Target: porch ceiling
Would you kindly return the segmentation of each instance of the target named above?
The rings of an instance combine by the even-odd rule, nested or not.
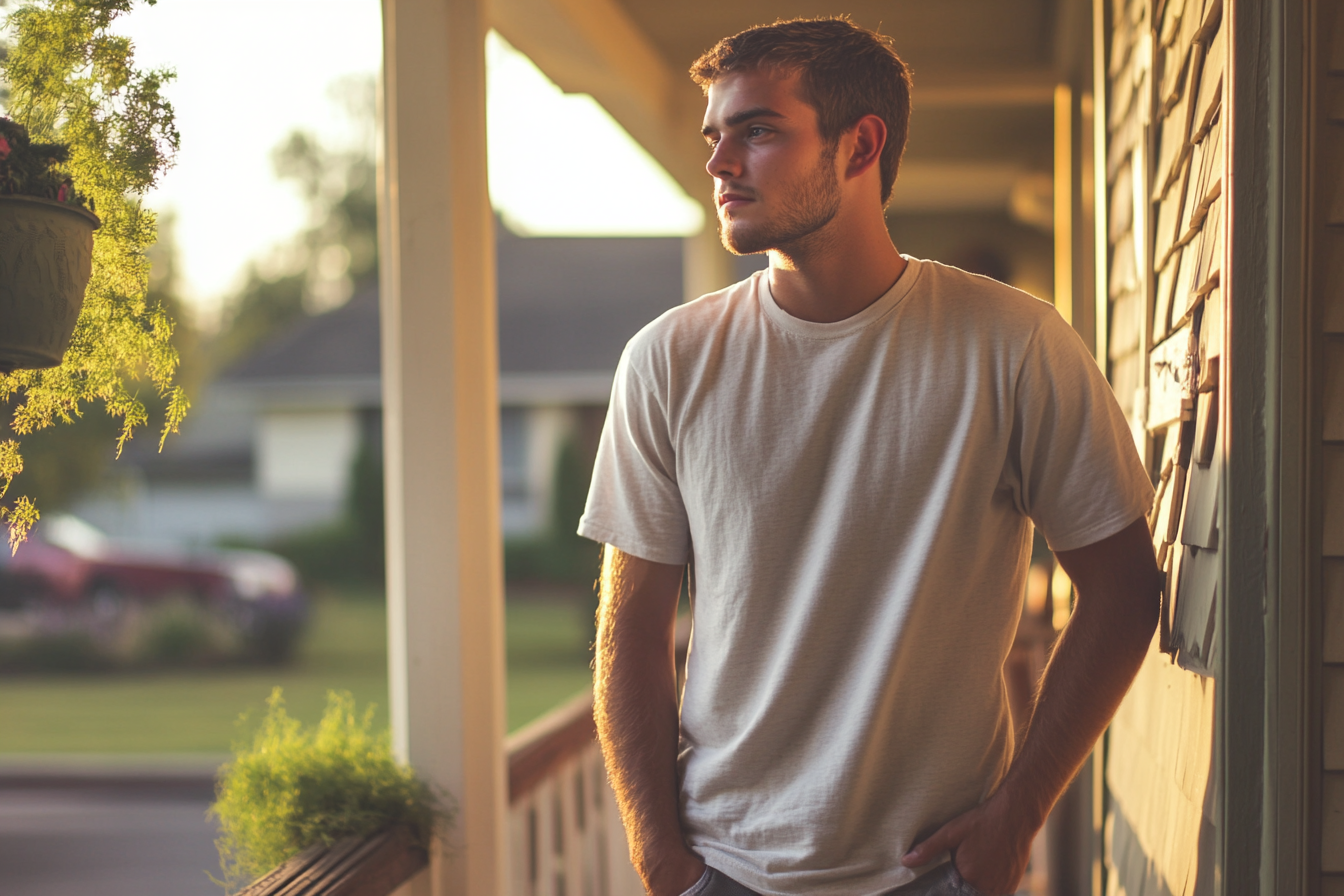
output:
[[[711,186],[703,168],[706,152],[698,134],[704,99],[686,74],[691,61],[725,35],[780,18],[848,13],[858,24],[890,34],[914,73],[913,115],[910,142],[892,210],[938,211],[943,184],[958,184],[943,204],[947,210],[974,208],[1006,210],[1011,185],[1024,174],[1050,172],[1053,158],[1053,87],[1086,48],[1078,46],[1075,20],[1085,0],[847,0],[676,0],[493,0],[496,27],[566,90],[593,94],[694,198],[707,203]]]
[[[717,0],[618,0],[673,67],[684,71],[695,58],[722,37],[780,18],[808,17],[848,13],[857,24],[894,36],[899,53],[913,68],[920,84],[928,73],[931,87],[950,76],[962,83],[980,73],[986,83],[1006,69],[1020,73],[1049,68],[1052,63],[1054,0],[852,0],[842,3],[807,0]]]
[[[1010,170],[1049,172],[1052,161],[1056,2],[1052,0],[852,0],[842,3],[807,0],[617,0],[677,74],[683,74],[693,60],[722,37],[775,19],[848,13],[856,23],[891,35],[914,75],[914,110],[904,175],[894,198],[894,210],[1005,206],[1011,185]],[[963,188],[939,202],[940,186],[948,181],[949,168]]]

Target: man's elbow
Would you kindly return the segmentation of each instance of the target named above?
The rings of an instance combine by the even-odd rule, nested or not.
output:
[[[1122,531],[1094,545],[1076,551],[1060,553],[1059,560],[1078,586],[1078,612],[1085,616],[1095,614],[1095,623],[1107,637],[1117,637],[1140,643],[1145,650],[1159,622],[1165,577],[1158,567],[1145,521],[1141,519]]]

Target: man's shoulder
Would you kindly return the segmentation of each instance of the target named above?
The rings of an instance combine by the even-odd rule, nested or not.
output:
[[[920,287],[935,294],[940,302],[975,310],[982,314],[1020,318],[1036,318],[1049,315],[1054,309],[1051,303],[1019,288],[984,275],[973,273],[951,265],[936,261],[919,259],[920,275]]]
[[[949,337],[979,345],[1025,346],[1044,330],[1055,334],[1071,329],[1052,303],[1003,282],[935,261],[919,260],[919,280],[917,287],[922,293],[925,304]]]
[[[629,360],[646,362],[653,357],[680,351],[694,344],[701,344],[716,331],[722,330],[732,317],[753,311],[755,307],[755,293],[759,271],[744,280],[669,309],[639,330],[629,341],[624,352]]]

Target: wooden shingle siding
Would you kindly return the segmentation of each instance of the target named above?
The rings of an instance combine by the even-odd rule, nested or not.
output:
[[[1344,559],[1327,559],[1322,563],[1323,629],[1322,660],[1326,663],[1337,663],[1344,664]]]
[[[1221,279],[1226,224],[1221,205],[1227,138],[1220,124],[1226,53],[1221,0],[1115,0],[1105,5],[1112,29],[1105,88],[1107,119],[1108,375],[1134,431],[1158,490],[1148,521],[1168,584],[1160,633],[1107,736],[1106,781],[1111,795],[1105,849],[1109,894],[1169,892],[1173,896],[1212,893],[1221,790],[1215,736],[1217,637],[1215,608],[1219,593],[1218,514],[1222,484],[1221,367],[1225,320]]]
[[[1149,329],[1152,348],[1147,359],[1149,400],[1145,425],[1155,444],[1181,446],[1167,458],[1154,455],[1153,473],[1166,484],[1155,514],[1162,522],[1153,527],[1155,547],[1168,579],[1161,646],[1189,670],[1211,676],[1214,666],[1216,605],[1221,564],[1217,557],[1217,512],[1221,482],[1219,387],[1223,320],[1220,287],[1226,225],[1221,197],[1226,155],[1221,113],[1226,52],[1221,0],[1167,0],[1155,39],[1161,88],[1154,103],[1153,142],[1157,148],[1151,172],[1152,267]]]
[[[1344,557],[1344,444],[1328,443],[1323,446],[1322,459],[1322,470],[1323,482],[1321,495],[1324,501],[1322,531],[1322,552],[1325,557]]]
[[[1326,873],[1344,873],[1344,772],[1327,772],[1323,774],[1322,787],[1321,852],[1321,870]]]
[[[1107,782],[1113,797],[1112,813],[1122,816],[1108,821],[1107,859],[1123,893],[1154,892],[1142,887],[1134,875],[1158,875],[1174,896],[1209,892],[1210,879],[1199,874],[1205,851],[1201,846],[1215,828],[1218,769],[1213,748],[1214,681],[1184,672],[1155,650],[1148,655],[1128,698],[1113,722],[1107,756]]]
[[[1314,264],[1323,270],[1323,275],[1318,282],[1314,300],[1321,307],[1324,334],[1344,334],[1344,229],[1318,235],[1318,241],[1323,247],[1320,257]]]
[[[1319,525],[1311,550],[1318,553],[1320,659],[1312,672],[1320,682],[1313,729],[1319,732],[1319,767],[1311,771],[1320,781],[1307,786],[1319,796],[1319,816],[1321,896],[1344,896],[1344,125],[1344,0],[1318,0],[1313,6],[1311,81],[1314,86],[1309,114],[1310,141],[1307,167],[1308,225],[1308,275],[1310,344],[1315,357],[1312,417],[1320,426],[1308,488],[1316,500]]]
[[[1334,665],[1326,665],[1322,682],[1322,693],[1324,708],[1322,729],[1323,733],[1322,763],[1326,771],[1344,771],[1344,666]]]
[[[1344,340],[1326,339],[1323,353],[1324,371],[1323,396],[1324,400],[1323,429],[1323,438],[1327,441],[1344,441]]]

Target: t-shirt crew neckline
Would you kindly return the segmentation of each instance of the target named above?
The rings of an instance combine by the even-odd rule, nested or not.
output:
[[[759,272],[757,294],[760,307],[769,320],[784,331],[797,336],[813,339],[833,339],[845,337],[865,329],[890,313],[913,288],[921,273],[922,261],[902,255],[908,264],[891,288],[877,300],[856,314],[842,320],[833,322],[813,322],[794,317],[778,305],[770,288],[768,269]]]

